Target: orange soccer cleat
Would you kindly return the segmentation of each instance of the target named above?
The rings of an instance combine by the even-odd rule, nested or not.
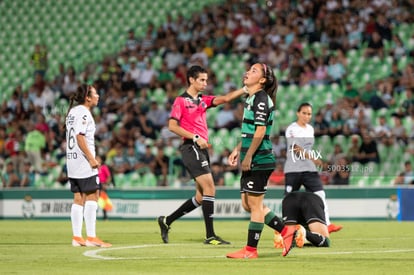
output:
[[[85,240],[81,237],[73,236],[72,241],[72,246],[76,247],[85,246],[86,246],[86,244]]]
[[[97,237],[88,237],[86,241],[86,246],[91,247],[101,247],[105,248],[113,246],[112,245],[112,244],[104,242]]]
[[[330,223],[332,224],[329,224],[328,228],[328,232],[331,233],[339,231],[343,228],[341,225],[337,225]]]
[[[257,249],[248,249],[247,246],[246,246],[241,249],[241,250],[231,253],[226,254],[227,259],[228,258],[247,259],[251,259],[258,258],[258,256]]]

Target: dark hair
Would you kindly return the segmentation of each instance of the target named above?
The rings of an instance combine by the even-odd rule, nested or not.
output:
[[[69,106],[66,114],[66,118],[73,106],[75,100],[78,104],[82,104],[85,103],[86,97],[91,95],[92,86],[87,84],[82,84],[78,86],[75,92],[70,95],[69,102]],[[64,126],[64,130],[66,129],[66,125],[64,123],[63,128]]]
[[[91,90],[92,86],[87,84],[82,84],[78,86],[76,92],[75,92],[71,94],[69,100],[70,100],[69,107],[69,111],[73,106],[73,104],[75,100],[78,104],[82,104],[85,103],[86,97],[91,95]]]
[[[194,65],[189,68],[187,72],[187,84],[190,85],[190,83],[189,79],[192,78],[197,79],[198,75],[201,73],[207,73],[207,70],[200,66],[196,65]]]
[[[298,112],[300,112],[303,107],[311,107],[312,109],[312,105],[310,103],[306,102],[302,103],[301,103],[298,108],[297,111]]]
[[[272,68],[266,64],[262,63],[262,68],[263,76],[266,80],[264,84],[263,88],[265,91],[271,98],[275,106],[276,106],[276,96],[278,85],[277,79],[273,72]]]

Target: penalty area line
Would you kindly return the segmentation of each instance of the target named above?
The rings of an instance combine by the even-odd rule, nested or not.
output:
[[[148,257],[144,256],[138,257],[120,257],[108,256],[104,256],[99,253],[105,252],[121,250],[136,249],[144,249],[154,247],[167,246],[164,244],[145,244],[147,245],[127,246],[122,247],[104,248],[100,248],[98,249],[85,251],[83,254],[84,256],[96,259],[103,260],[142,260],[161,259],[166,257]],[[196,259],[217,258],[222,258],[225,256],[178,256],[176,257],[168,257],[171,259]],[[176,246],[182,246],[185,244],[177,244],[171,245],[171,244],[167,247]]]

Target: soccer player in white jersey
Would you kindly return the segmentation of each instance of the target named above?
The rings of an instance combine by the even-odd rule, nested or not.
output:
[[[330,222],[328,209],[325,197],[325,191],[315,164],[319,165],[322,163],[321,156],[322,158],[321,152],[312,149],[314,142],[314,129],[309,123],[312,117],[312,106],[308,103],[301,103],[297,110],[297,121],[290,124],[286,130],[285,134],[287,141],[287,158],[284,169],[285,175],[285,193],[289,193],[294,191],[298,191],[302,185],[305,187],[306,191],[315,193],[323,200],[325,207],[326,222],[329,230],[331,232],[339,231],[342,227],[338,225],[331,224]]]
[[[87,84],[83,84],[77,87],[76,92],[71,95],[69,109],[66,118],[66,149],[67,171],[72,193],[74,194],[74,200],[71,209],[71,219],[73,235],[72,242],[72,246],[87,246],[110,247],[112,245],[101,240],[96,236],[96,215],[98,206],[97,202],[99,197],[100,183],[97,175],[99,163],[96,158],[94,134],[95,134],[95,122],[91,112],[92,108],[98,104],[99,96],[95,88]],[[85,223],[87,239],[83,239],[82,235],[83,219]],[[75,101],[79,104],[73,106]]]

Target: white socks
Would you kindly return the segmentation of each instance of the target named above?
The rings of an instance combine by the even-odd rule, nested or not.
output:
[[[326,223],[329,227],[330,223],[331,225],[330,220],[328,206],[326,200],[325,190],[324,192],[323,190],[321,191],[314,192],[314,194],[318,195],[322,200],[324,204],[325,217]]]
[[[72,226],[73,236],[80,237],[82,237],[83,216],[83,211],[84,207],[80,205],[76,204],[72,204],[71,211],[71,220]]]
[[[97,202],[89,200],[85,202],[84,211],[84,217],[86,229],[87,237],[96,237],[96,218],[98,206]]]
[[[73,236],[82,237],[83,220],[85,220],[86,233],[88,237],[96,237],[96,218],[98,206],[96,201],[89,201],[91,200],[85,202],[85,206],[84,207],[80,205],[76,204],[72,204],[71,211],[71,219]]]

